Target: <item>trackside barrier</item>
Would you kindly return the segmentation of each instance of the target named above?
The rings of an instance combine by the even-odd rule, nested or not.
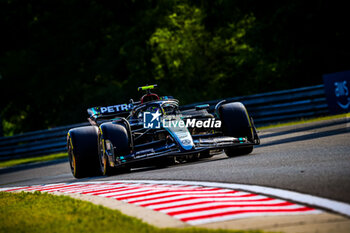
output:
[[[264,125],[275,122],[280,122],[298,118],[316,116],[328,114],[328,107],[324,91],[324,84],[320,85],[294,89],[246,96],[215,100],[204,102],[187,105],[180,108],[184,110],[193,108],[197,105],[204,104],[210,104],[210,111],[214,111],[215,105],[222,100],[226,100],[226,103],[233,102],[242,102],[246,107],[249,113],[254,119],[255,125]]]
[[[226,103],[233,102],[241,102],[247,107],[248,111],[253,118],[256,125],[264,125],[275,122],[280,122],[305,117],[311,117],[328,114],[328,108],[323,85],[314,86],[294,89],[253,95],[240,97],[229,98],[225,99]],[[76,127],[89,125],[89,122],[70,125],[44,130],[25,133],[9,137],[0,137],[0,161],[16,158],[30,157],[47,154],[66,151],[66,135],[69,129]],[[210,104],[210,111],[214,111],[215,105],[224,99],[215,100],[181,106],[181,110],[187,110],[193,108],[197,105],[206,104]]]
[[[86,123],[75,124],[44,130],[35,131],[9,137],[0,137],[0,161],[16,158],[20,158],[29,157],[53,153],[66,151],[66,139],[68,130],[75,127],[90,125],[87,121]]]

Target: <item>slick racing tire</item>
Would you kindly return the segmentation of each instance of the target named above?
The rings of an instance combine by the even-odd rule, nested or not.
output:
[[[126,172],[130,170],[130,168],[124,166],[124,167],[119,166],[118,168],[113,168],[115,167],[110,166],[110,162],[114,163],[116,161],[110,161],[110,157],[106,154],[109,153],[109,155],[113,154],[112,158],[118,158],[121,156],[129,154],[131,150],[130,146],[130,142],[127,129],[121,124],[109,122],[103,124],[100,126],[99,145],[99,159],[100,169],[101,175],[111,175]]]
[[[87,126],[85,127],[80,127],[69,130],[67,137],[67,146],[71,171],[74,177],[79,178],[94,176],[99,174],[98,148],[98,127],[94,126]]]
[[[247,138],[249,141],[253,141],[254,138],[250,118],[246,109],[244,105],[238,101],[234,103],[230,103],[222,105],[218,109],[221,121],[222,121],[223,133],[227,136]],[[229,148],[224,150],[228,157],[232,157],[249,154],[253,151],[253,146],[245,146],[247,147]]]

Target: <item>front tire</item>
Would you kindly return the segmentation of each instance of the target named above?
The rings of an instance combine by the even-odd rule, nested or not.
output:
[[[127,167],[123,167],[113,168],[118,164],[115,164],[120,156],[123,156],[129,154],[131,150],[130,145],[129,135],[125,126],[121,124],[109,122],[103,124],[100,126],[99,145],[99,158],[100,170],[102,175],[111,175],[126,172],[131,169]],[[111,166],[111,161],[114,166]],[[109,147],[109,152],[107,147]],[[106,154],[109,153],[109,155]]]
[[[244,105],[238,101],[234,103],[230,103],[222,105],[218,109],[221,121],[222,121],[223,133],[227,136],[247,138],[250,142],[254,141],[254,136],[251,123],[250,118],[246,109]],[[247,147],[229,148],[224,150],[228,157],[232,157],[249,154],[253,151],[253,146],[245,146]]]
[[[98,149],[98,128],[95,126],[88,126],[84,127],[80,127],[69,130],[67,137],[67,146],[71,171],[75,178],[82,178],[87,177],[94,176],[99,174]]]

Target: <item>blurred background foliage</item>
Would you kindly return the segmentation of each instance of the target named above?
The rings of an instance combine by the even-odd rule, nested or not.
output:
[[[256,0],[218,0],[214,1],[196,0],[125,0],[121,1],[43,0],[0,0],[1,35],[0,58],[0,114],[4,135],[8,135],[85,121],[87,107],[128,102],[130,98],[138,99],[142,93],[137,93],[137,86],[156,83],[160,86],[157,91],[160,95],[171,95],[179,99],[182,104],[305,86],[322,83],[322,74],[350,69],[350,59],[347,8],[335,1],[313,0],[260,1]]]

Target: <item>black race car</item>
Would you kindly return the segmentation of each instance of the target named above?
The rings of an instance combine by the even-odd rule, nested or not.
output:
[[[70,129],[67,136],[67,145],[71,170],[75,178],[79,178],[100,175],[108,175],[126,171],[133,167],[149,165],[164,166],[178,162],[188,161],[212,156],[223,151],[230,157],[248,154],[253,151],[253,146],[261,144],[253,122],[243,104],[238,102],[232,103],[226,103],[222,101],[217,104],[213,113],[209,113],[209,105],[199,105],[192,109],[183,111],[179,111],[179,101],[169,96],[160,97],[149,91],[157,85],[151,85],[138,88],[147,92],[139,101],[135,102],[131,99],[129,104],[123,104],[101,107],[88,108],[90,126],[81,127]]]

